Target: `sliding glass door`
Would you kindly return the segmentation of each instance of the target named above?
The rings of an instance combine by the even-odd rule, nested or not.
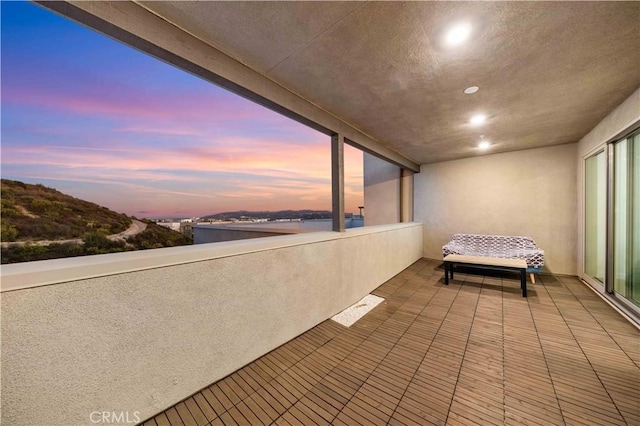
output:
[[[636,131],[622,139],[604,146],[601,150],[586,158],[584,164],[584,276],[584,280],[597,287],[620,306],[640,315],[640,131]]]
[[[614,152],[613,229],[613,264],[611,277],[613,290],[616,297],[620,297],[634,305],[640,307],[640,133],[636,133],[614,144]]]
[[[606,153],[602,151],[586,159],[585,164],[585,222],[584,273],[604,285],[605,280],[606,258]]]

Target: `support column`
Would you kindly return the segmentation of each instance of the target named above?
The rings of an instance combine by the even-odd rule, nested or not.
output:
[[[413,213],[414,209],[414,172],[410,170],[402,168],[401,171],[400,194],[400,218],[401,222],[412,222],[414,219]]]
[[[344,186],[344,138],[342,134],[336,134],[332,136],[331,143],[332,186],[332,211],[333,231],[340,232],[345,232],[345,209]]]

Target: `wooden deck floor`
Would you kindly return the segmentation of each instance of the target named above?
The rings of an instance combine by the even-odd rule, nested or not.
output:
[[[640,424],[640,333],[576,278],[542,276],[534,286],[529,283],[529,298],[522,298],[517,277],[492,277],[457,273],[449,286],[443,286],[443,271],[435,261],[421,260],[372,292],[387,300],[349,328],[327,321],[145,423],[150,426],[261,424],[293,425],[474,424],[489,425]]]

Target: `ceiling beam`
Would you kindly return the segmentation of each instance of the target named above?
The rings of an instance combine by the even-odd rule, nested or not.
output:
[[[129,1],[121,2],[91,1],[72,1],[66,2],[36,1],[42,6],[85,25],[157,58],[182,69],[330,136],[340,134],[350,144],[408,170],[419,172],[419,165],[332,114],[289,90],[158,16],[136,3]]]

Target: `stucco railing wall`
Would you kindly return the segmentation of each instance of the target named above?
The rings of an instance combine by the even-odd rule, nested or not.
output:
[[[342,310],[422,257],[422,226],[418,222],[353,229],[343,234],[327,232],[274,237],[251,240],[9,265],[2,266],[2,423],[14,425],[56,425],[91,424],[91,412],[128,413],[128,420],[147,418],[243,366]]]

